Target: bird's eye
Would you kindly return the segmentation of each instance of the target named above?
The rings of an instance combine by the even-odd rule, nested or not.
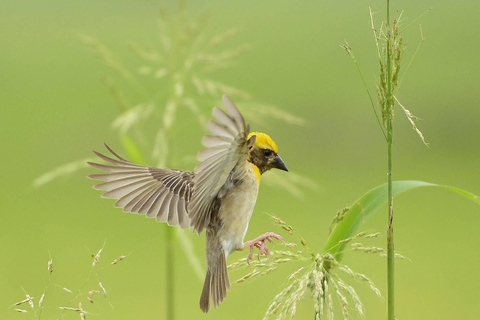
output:
[[[263,149],[263,152],[266,157],[270,157],[273,153],[274,152],[270,149]]]

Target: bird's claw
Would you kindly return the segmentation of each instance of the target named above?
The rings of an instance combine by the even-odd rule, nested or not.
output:
[[[259,262],[260,260],[260,256],[262,255],[271,256],[271,253],[266,244],[267,241],[271,243],[273,243],[272,237],[273,238],[282,241],[284,241],[283,237],[272,232],[268,232],[254,239],[249,241],[244,244],[244,249],[245,249],[250,246],[250,252],[247,258],[247,262],[250,266],[250,261],[253,257],[254,249],[256,246],[259,250],[258,257]]]

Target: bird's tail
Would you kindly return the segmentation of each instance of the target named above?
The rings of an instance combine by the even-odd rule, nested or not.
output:
[[[216,309],[219,305],[225,298],[227,294],[227,290],[230,290],[230,285],[229,278],[227,270],[226,259],[225,254],[223,250],[219,250],[215,262],[216,262],[213,266],[209,266],[207,272],[200,300],[200,307],[203,312],[206,313],[210,310],[210,299],[212,300],[213,306]]]

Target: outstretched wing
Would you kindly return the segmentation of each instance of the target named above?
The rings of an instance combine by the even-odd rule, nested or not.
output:
[[[197,157],[201,162],[195,169],[194,185],[192,197],[188,207],[191,224],[196,232],[201,233],[210,221],[212,209],[214,205],[217,195],[224,184],[226,183],[230,173],[237,163],[246,163],[249,145],[247,138],[249,132],[249,128],[238,109],[228,97],[224,95],[222,101],[226,109],[227,113],[216,107],[213,109],[212,114],[217,122],[209,121],[207,127],[213,136],[204,136],[202,143],[207,149],[200,151]]]
[[[187,211],[187,207],[192,195],[194,173],[168,169],[160,169],[136,164],[123,159],[105,144],[106,148],[118,159],[111,158],[94,151],[99,158],[114,165],[107,165],[88,162],[90,166],[108,173],[103,174],[94,174],[86,177],[106,182],[94,186],[95,189],[106,191],[101,197],[118,199],[114,206],[123,208],[123,212],[129,212],[143,214],[160,222],[165,222],[169,225],[174,226],[178,225],[182,228],[190,228],[190,221]]]

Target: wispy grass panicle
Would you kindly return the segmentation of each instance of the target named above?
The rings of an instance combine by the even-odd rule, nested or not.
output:
[[[105,304],[112,308],[107,296],[107,289],[99,279],[102,273],[113,265],[124,259],[126,256],[122,255],[114,261],[114,263],[103,265],[99,271],[98,266],[103,263],[100,259],[105,247],[105,243],[97,252],[91,254],[92,264],[88,275],[81,285],[74,289],[72,287],[68,288],[58,283],[52,285],[55,275],[54,263],[51,256],[46,265],[46,271],[48,275],[47,281],[43,290],[39,290],[39,294],[35,296],[31,295],[22,288],[25,298],[22,299],[12,304],[13,310],[19,313],[27,313],[31,314],[31,319],[41,320],[45,318],[43,313],[45,309],[49,309],[49,317],[52,317],[56,309],[57,313],[54,319],[63,319],[67,317],[67,313],[73,312],[77,313],[80,319],[85,319],[89,313],[87,310],[90,305],[94,303],[100,305]]]
[[[148,47],[137,43],[132,43],[128,46],[138,61],[134,66],[127,65],[101,41],[90,35],[80,34],[78,38],[106,65],[102,77],[104,83],[118,108],[119,114],[112,120],[112,128],[119,133],[123,144],[129,156],[132,144],[146,157],[141,157],[145,163],[153,163],[160,167],[168,166],[171,153],[169,133],[176,123],[179,109],[187,110],[192,116],[188,121],[193,120],[204,128],[212,107],[217,104],[220,96],[226,94],[233,98],[238,104],[247,121],[264,126],[267,118],[293,125],[305,125],[305,120],[289,112],[275,106],[258,102],[248,93],[215,77],[215,72],[234,65],[238,57],[248,52],[250,46],[246,44],[230,46],[238,31],[233,28],[209,37],[205,31],[209,16],[208,11],[194,16],[188,13],[186,1],[180,1],[178,9],[171,11],[163,8],[157,21],[158,42]],[[277,185],[297,196],[301,195],[301,188],[311,187],[315,184],[307,178],[293,174],[271,177],[272,185]],[[35,186],[42,186],[64,175],[72,174],[86,167],[84,159],[54,169],[34,180]],[[156,134],[147,134],[146,128],[157,128]],[[125,144],[126,139],[130,141],[130,148]]]
[[[363,305],[353,285],[349,283],[349,279],[365,283],[381,298],[380,291],[370,279],[363,274],[355,272],[349,267],[337,261],[333,255],[327,252],[322,254],[313,252],[302,236],[298,234],[294,227],[279,217],[270,215],[272,222],[276,228],[287,234],[284,239],[293,239],[293,242],[286,242],[282,244],[287,250],[278,249],[271,251],[271,257],[251,261],[249,265],[247,259],[240,259],[229,265],[229,269],[242,269],[249,272],[234,282],[237,283],[244,283],[254,278],[268,274],[278,268],[284,263],[293,263],[301,265],[286,279],[285,287],[275,296],[267,309],[264,319],[283,319],[294,318],[300,301],[307,298],[312,298],[314,306],[315,319],[321,320],[326,319],[334,319],[334,310],[336,305],[340,308],[344,319],[348,319],[353,311],[363,317]],[[352,237],[348,241],[355,238],[376,239],[380,233],[359,232],[356,236]]]
[[[43,174],[36,178],[33,182],[33,186],[38,187],[44,186],[46,184],[56,179],[70,175],[82,169],[86,169],[88,167],[87,162],[96,160],[92,157],[82,159],[73,161],[59,166],[55,168],[50,171]]]
[[[377,93],[383,120],[383,125],[387,131],[388,123],[389,122],[393,121],[394,113],[394,109],[393,107],[395,102],[394,97],[398,84],[399,74],[401,67],[401,59],[405,48],[402,37],[399,32],[400,28],[398,24],[400,17],[393,20],[393,24],[391,28],[387,24],[383,24],[384,28],[381,28],[374,38],[375,39],[377,48],[380,48],[379,54],[379,63],[380,67],[379,74],[379,78],[377,86]]]
[[[349,284],[342,278],[342,274],[358,280],[366,281],[372,289],[377,295],[381,293],[369,278],[362,274],[354,272],[347,266],[339,264],[332,255],[328,254],[324,255],[316,254],[312,254],[308,266],[303,266],[288,277],[288,286],[274,297],[263,319],[268,319],[272,318],[281,319],[294,318],[297,310],[297,304],[308,296],[313,300],[315,316],[314,319],[334,319],[334,307],[337,303],[342,311],[343,319],[349,319],[352,310],[363,317],[363,305],[359,296],[353,286]],[[341,271],[336,273],[335,269]]]

